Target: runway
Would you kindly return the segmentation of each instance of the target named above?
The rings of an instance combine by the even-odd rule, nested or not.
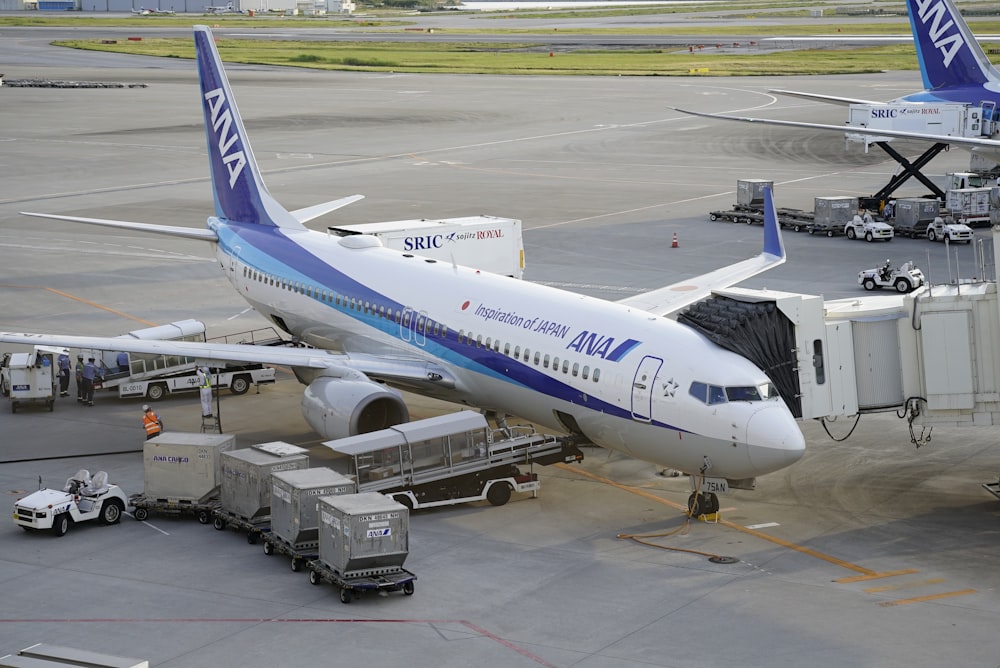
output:
[[[979,487],[1000,474],[996,429],[935,429],[928,445],[912,445],[906,425],[892,413],[864,417],[846,440],[834,440],[816,423],[803,424],[808,453],[798,464],[723,498],[722,523],[685,525],[686,479],[661,476],[651,465],[592,448],[582,465],[536,469],[543,483],[537,498],[517,497],[501,508],[481,503],[412,514],[408,568],[418,575],[415,596],[366,597],[344,606],[332,587],[314,585],[235,533],[154,515],[146,524],[125,518],[119,526],[77,525],[64,537],[24,534],[10,522],[0,523],[0,656],[41,641],[151,660],[151,666],[1000,666],[1000,503]],[[707,122],[673,112],[671,106],[841,123],[843,110],[773,97],[769,87],[888,99],[920,87],[919,74],[728,79],[481,77],[353,74],[235,66],[230,71],[233,88],[270,190],[290,210],[358,192],[367,198],[326,218],[337,223],[491,214],[524,220],[528,279],[611,300],[674,282],[758,253],[762,228],[708,221],[707,212],[734,203],[737,178],[775,181],[779,206],[812,209],[814,197],[875,192],[893,173],[896,164],[811,132]],[[201,227],[213,210],[193,63],[45,51],[46,70],[64,77],[145,82],[148,88],[110,90],[0,89],[0,330],[111,335],[189,317],[204,321],[212,335],[264,326],[229,287],[205,244],[21,217],[19,210]],[[38,484],[59,487],[76,469],[106,470],[129,494],[142,491],[140,401],[100,397],[94,409],[64,398],[54,410],[11,413],[0,404],[0,486],[9,502]],[[936,283],[974,271],[977,246],[956,248],[901,238],[887,245],[784,233],[790,261],[744,285],[824,295],[828,300],[864,294],[855,277],[885,259],[914,260]],[[242,397],[222,396],[223,425],[243,446],[278,439],[308,447],[314,466],[330,457],[299,414],[301,387],[285,371],[277,384]],[[156,406],[170,430],[198,430],[196,395],[167,398]],[[934,176],[968,167],[968,154],[942,153],[927,170]],[[436,402],[413,399],[413,417],[426,417],[449,408]],[[4,65],[7,77],[27,76],[30,64]],[[846,437],[853,420],[837,421],[832,437]],[[15,42],[0,39],[0,62]],[[732,556],[736,563],[712,563],[710,556]],[[991,251],[991,230],[976,230]]]

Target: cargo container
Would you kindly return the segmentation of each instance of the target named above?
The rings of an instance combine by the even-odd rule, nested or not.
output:
[[[764,204],[764,188],[768,187],[773,189],[773,181],[757,179],[739,179],[737,183],[737,206],[753,207],[762,209]]]
[[[222,479],[221,455],[235,448],[235,436],[228,434],[193,433],[181,432],[164,432],[144,443],[143,452],[144,476],[144,497],[151,500],[201,502],[218,495]]]
[[[829,196],[827,197],[816,197],[814,201],[814,219],[813,224],[809,231],[811,235],[817,232],[826,233],[829,237],[842,232],[858,211],[858,198],[850,196]]]
[[[319,561],[344,578],[376,576],[400,571],[408,554],[409,511],[405,506],[376,492],[319,498]]]
[[[903,198],[896,200],[893,224],[897,234],[913,238],[925,236],[928,225],[940,214],[940,204],[938,200],[927,198]]]
[[[272,487],[271,473],[309,468],[309,460],[305,449],[283,442],[271,442],[222,453],[222,475],[220,497],[220,512],[228,522],[238,526],[240,521],[257,525],[269,522]],[[225,521],[221,527],[217,523],[215,528],[225,528]]]
[[[318,498],[356,493],[356,486],[353,480],[328,468],[319,467],[300,470],[276,471],[271,474],[272,489],[271,508],[271,535],[296,550],[318,547]]]
[[[990,225],[990,188],[963,188],[948,190],[946,194],[945,207],[954,217],[957,222],[973,227],[986,225]]]

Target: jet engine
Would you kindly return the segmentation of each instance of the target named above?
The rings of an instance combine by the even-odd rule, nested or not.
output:
[[[337,439],[382,429],[409,421],[408,410],[400,394],[392,389],[369,380],[348,379],[329,377],[318,377],[306,387],[301,404],[302,414],[312,429],[326,439]]]

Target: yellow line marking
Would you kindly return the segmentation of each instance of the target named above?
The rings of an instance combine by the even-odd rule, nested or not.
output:
[[[902,570],[892,571],[881,573],[874,572],[869,575],[855,576],[848,577],[837,579],[835,582],[843,584],[859,582],[898,576],[901,575],[911,574],[919,572],[918,569],[904,569]]]
[[[790,542],[733,523],[725,520],[719,520],[718,523],[727,527],[756,537],[841,567],[868,576],[877,575],[874,571]],[[640,490],[634,487],[624,485],[581,469],[557,462],[556,466],[627,492],[632,493],[677,509],[687,513],[687,507]]]
[[[945,578],[932,578],[921,581],[897,584],[893,585],[886,585],[878,587],[867,588],[862,591],[868,593],[878,593],[913,588],[945,582]]]
[[[148,326],[156,326],[157,323],[142,319],[103,305],[71,294],[57,289],[43,286],[29,286],[11,285],[5,284],[0,287],[8,289],[41,289],[71,300],[102,310],[127,319],[135,321]]]
[[[919,597],[882,602],[879,605],[883,607],[889,607],[902,605],[906,605],[912,603],[929,601],[977,593],[976,589],[967,589],[957,591]]]

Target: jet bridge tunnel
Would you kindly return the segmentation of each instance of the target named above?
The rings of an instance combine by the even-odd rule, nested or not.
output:
[[[859,293],[859,297],[825,302],[820,296],[735,288],[719,292],[681,313],[678,321],[702,333],[720,346],[747,357],[768,374],[796,418],[824,418],[894,410],[917,426],[938,424],[983,426],[1000,425],[1000,314],[996,281],[933,286],[905,295]]]

